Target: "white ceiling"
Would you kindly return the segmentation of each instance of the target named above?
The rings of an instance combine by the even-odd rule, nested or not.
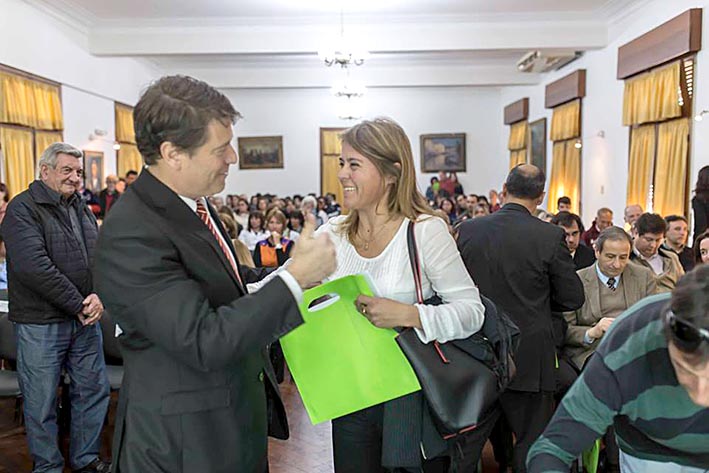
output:
[[[377,87],[416,86],[489,86],[538,83],[539,75],[519,73],[514,64],[530,50],[583,51],[604,47],[608,40],[608,24],[612,18],[638,6],[646,0],[141,0],[24,0],[87,32],[89,49],[92,54],[109,57],[134,57],[149,61],[162,72],[194,75],[223,88],[266,87],[327,87],[338,72],[327,68],[317,59],[317,51],[339,35],[341,6],[346,35],[357,39],[373,54],[356,72],[365,85]]]

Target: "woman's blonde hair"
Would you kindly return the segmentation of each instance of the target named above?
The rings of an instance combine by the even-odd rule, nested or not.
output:
[[[433,211],[422,194],[418,190],[416,183],[414,162],[410,142],[406,134],[399,124],[390,118],[380,117],[372,120],[366,120],[344,131],[341,135],[341,142],[350,146],[356,151],[370,160],[384,178],[393,177],[393,182],[389,184],[383,183],[384,188],[389,187],[386,203],[386,211],[391,215],[400,215],[415,221],[422,214],[434,215]],[[352,242],[359,228],[360,220],[358,210],[352,210],[338,227],[338,231],[347,236],[348,240]]]
[[[278,222],[282,224],[283,228],[282,229],[283,232],[287,227],[287,219],[285,215],[281,210],[277,208],[273,208],[267,213],[265,223],[266,228],[270,220],[275,217]]]

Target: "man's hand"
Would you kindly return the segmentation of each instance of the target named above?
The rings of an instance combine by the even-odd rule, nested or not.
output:
[[[77,316],[83,325],[92,325],[99,321],[103,313],[104,308],[97,294],[92,293],[83,301],[84,307],[82,313]]]
[[[356,301],[357,309],[375,326],[381,328],[410,327],[422,328],[418,310],[415,306],[384,298],[371,297],[364,295],[359,295]]]
[[[603,317],[595,326],[588,330],[588,334],[590,338],[597,339],[601,338],[604,335],[615,319],[607,317]]]
[[[334,272],[337,265],[335,248],[328,235],[323,234],[316,238],[312,238],[315,227],[315,215],[308,214],[303,230],[291,253],[292,262],[287,270],[296,280],[303,290],[318,283]]]

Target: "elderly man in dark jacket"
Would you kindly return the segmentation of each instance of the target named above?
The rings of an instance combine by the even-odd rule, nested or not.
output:
[[[54,143],[45,150],[39,161],[39,178],[10,202],[1,229],[7,249],[9,291],[9,318],[14,322],[18,349],[18,375],[24,399],[24,410],[29,451],[33,459],[33,472],[61,473],[65,464],[57,442],[56,395],[62,369],[70,376],[71,423],[70,446],[70,462],[74,472],[108,472],[110,467],[99,459],[100,435],[109,402],[109,386],[105,371],[101,333],[97,323],[103,312],[102,302],[94,292],[90,269],[98,231],[95,218],[76,191],[83,172],[82,152],[67,143]]]

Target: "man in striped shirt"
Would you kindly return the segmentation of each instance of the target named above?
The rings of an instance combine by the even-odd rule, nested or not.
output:
[[[563,400],[551,422],[528,453],[528,472],[567,472],[572,461],[606,431],[608,426],[614,425],[620,450],[621,471],[631,473],[692,473],[709,471],[709,265],[702,265],[684,277],[672,293],[649,297],[637,303],[616,320],[577,381]]]

